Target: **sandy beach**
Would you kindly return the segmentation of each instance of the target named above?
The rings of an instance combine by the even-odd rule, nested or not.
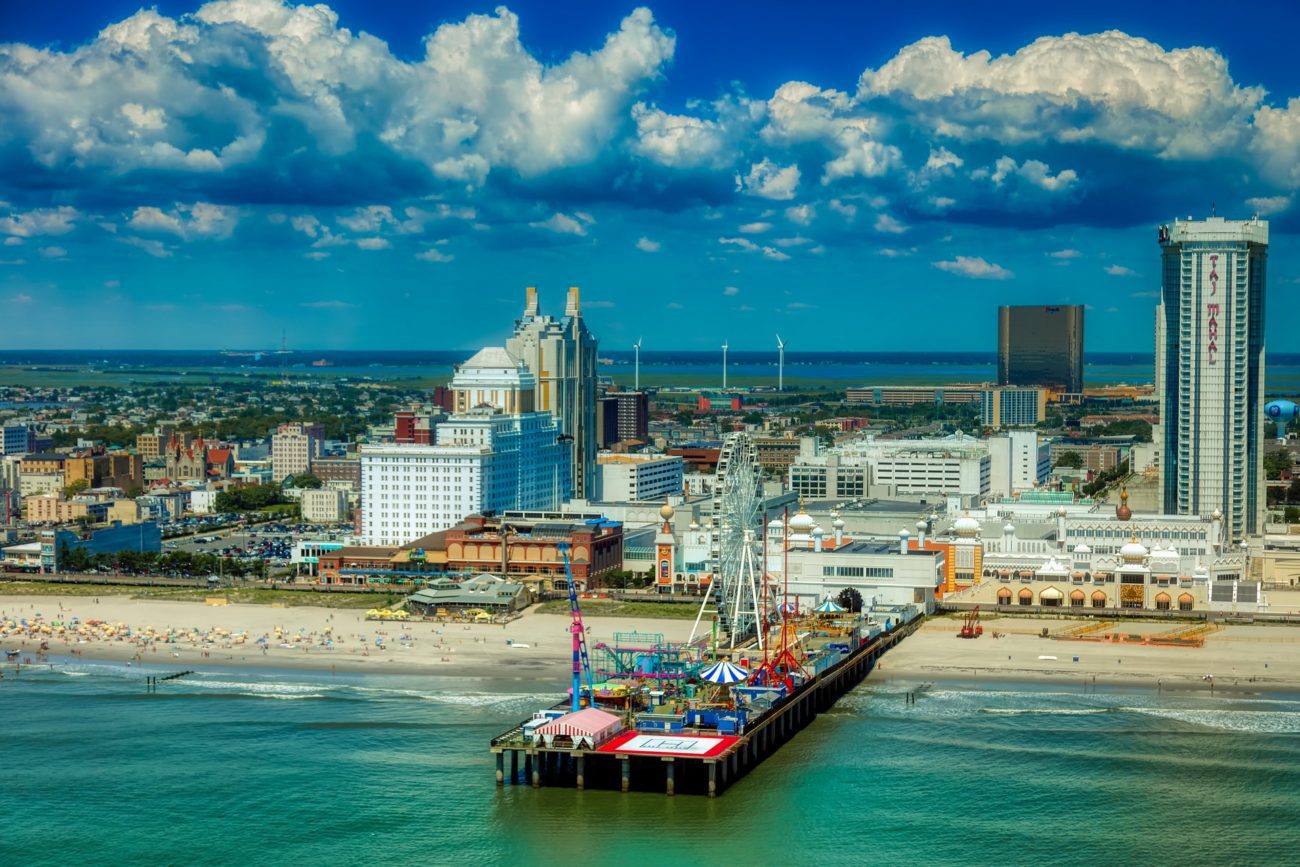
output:
[[[47,622],[100,621],[113,627],[113,636],[105,636],[101,626],[84,635],[31,637],[18,635],[0,636],[0,650],[20,650],[20,660],[35,659],[43,639],[48,645],[47,656],[122,661],[181,670],[205,665],[417,673],[473,677],[526,676],[563,682],[570,670],[571,648],[568,616],[530,612],[507,624],[482,624],[367,621],[362,611],[305,607],[278,608],[265,605],[233,604],[221,606],[105,595],[101,597],[31,596],[0,596],[0,623],[40,617]],[[621,631],[661,632],[668,640],[683,640],[690,634],[691,620],[587,617],[589,648]],[[170,632],[175,641],[146,638]]]
[[[990,679],[1147,686],[1156,689],[1204,689],[1300,690],[1300,627],[1277,625],[1231,625],[1209,634],[1203,647],[1178,647],[1063,640],[1041,637],[1041,631],[1058,632],[1087,621],[984,617],[984,635],[971,641],[956,638],[961,622],[956,618],[934,618],[883,658],[871,681],[921,681]],[[1154,634],[1170,631],[1171,623],[1127,621],[1110,629],[1137,634]]]

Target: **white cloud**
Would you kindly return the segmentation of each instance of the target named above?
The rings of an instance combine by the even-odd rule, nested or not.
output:
[[[740,174],[735,176],[736,190],[751,195],[774,200],[788,200],[794,198],[800,179],[800,171],[797,165],[781,167],[766,158],[759,162],[752,164],[747,175],[742,178]]]
[[[1135,276],[1136,272],[1129,268],[1118,264],[1105,266],[1104,270],[1107,275],[1124,277]]]
[[[178,204],[169,212],[153,206],[144,206],[136,208],[127,224],[128,229],[145,233],[169,233],[187,241],[202,238],[219,239],[229,237],[238,223],[240,213],[237,208],[217,205],[205,202],[197,202],[190,204]]]
[[[25,242],[21,237],[15,236],[7,236],[3,242],[3,246],[19,246]]]
[[[317,250],[311,250],[303,254],[305,257],[316,261],[320,261],[329,257],[330,253],[325,251]]]
[[[898,248],[881,248],[877,253],[888,258],[899,258],[908,257],[918,252],[916,247],[902,249]]]
[[[1000,186],[1008,177],[1018,177],[1039,188],[1049,192],[1055,192],[1067,189],[1079,179],[1077,173],[1071,169],[1065,169],[1055,175],[1050,174],[1047,164],[1037,160],[1026,160],[1023,164],[1019,164],[1012,157],[1004,156],[997,160],[990,177],[993,183]]]
[[[772,227],[772,223],[762,221],[743,224],[738,227],[740,232],[744,234],[758,234],[768,232]]]
[[[651,253],[658,252],[661,248],[661,243],[642,236],[635,244],[636,248],[644,252]]]
[[[168,248],[160,241],[156,239],[146,239],[133,236],[123,236],[118,239],[123,243],[137,247],[152,256],[159,258],[166,258],[172,256],[172,251]]]
[[[1001,266],[987,261],[981,257],[956,256],[954,260],[932,262],[933,266],[946,272],[976,279],[1006,280],[1014,276],[1012,272]]]
[[[884,175],[892,168],[901,163],[901,151],[893,145],[885,145],[878,141],[859,138],[846,137],[841,140],[842,154],[825,165],[821,182],[825,185],[841,179],[857,177],[874,178]]]
[[[811,239],[801,236],[796,236],[774,239],[773,243],[778,247],[785,248],[797,247],[807,245],[812,243]]]
[[[638,103],[632,107],[632,116],[636,125],[636,139],[633,146],[635,152],[662,165],[680,169],[703,167],[718,169],[730,165],[733,148],[721,123],[694,117],[669,114],[659,109],[647,107],[644,103]]]
[[[57,246],[47,246],[39,249],[38,252],[44,258],[51,259],[64,258],[67,254],[67,249]]]
[[[345,228],[354,232],[372,234],[380,231],[387,226],[395,225],[397,221],[390,206],[373,205],[355,209],[351,214],[339,217],[335,220]]]
[[[839,199],[831,199],[829,203],[830,208],[850,220],[856,216],[858,209],[856,205]]]
[[[121,281],[116,279],[111,279],[103,282],[103,288],[108,289],[116,289],[121,287]]]
[[[732,297],[739,295],[741,290],[737,287],[733,286],[728,286],[723,289],[722,295]]]
[[[814,209],[813,205],[803,204],[802,205],[792,206],[786,209],[784,213],[786,219],[793,223],[805,226],[810,225],[814,217]]]
[[[771,246],[763,246],[762,253],[765,258],[776,261],[787,261],[791,259],[789,255]]]
[[[747,238],[733,237],[722,237],[718,239],[720,244],[734,246],[747,252],[756,252],[759,248],[757,244]]]
[[[1290,207],[1293,198],[1289,195],[1276,195],[1278,196],[1246,198],[1246,203],[1253,211],[1261,216],[1267,216],[1285,211]]]
[[[684,305],[678,302],[671,302],[666,305],[666,309],[673,310],[681,310],[685,309]]]
[[[1167,51],[1157,44],[1115,30],[1097,34],[1042,37],[1012,54],[995,57],[985,50],[966,55],[954,51],[947,36],[927,37],[904,48],[878,70],[864,72],[859,83],[859,99],[884,96],[913,101],[918,122],[943,135],[961,139],[985,138],[1010,143],[1032,142],[1046,138],[1069,143],[1095,141],[1182,158],[1207,155],[1236,145],[1263,95],[1262,88],[1240,88],[1231,80],[1225,59],[1212,49],[1196,47]]]
[[[387,249],[391,247],[390,241],[381,237],[367,237],[356,240],[355,244],[359,249],[372,251]]]
[[[928,198],[929,203],[936,208],[942,210],[950,207],[956,203],[956,200],[950,197],[938,196]]]
[[[1076,249],[1068,248],[1050,252],[1049,251],[1046,255],[1052,258],[1060,260],[1069,260],[1081,257],[1082,253]]]
[[[877,232],[889,234],[901,234],[907,232],[909,227],[888,214],[881,213],[877,217],[874,223],[874,227]]]
[[[582,219],[584,215],[580,214],[573,216],[558,212],[546,220],[532,222],[528,225],[534,228],[542,229],[561,234],[569,234],[577,236],[587,236],[586,224],[591,221]]]
[[[34,300],[33,296],[27,293],[18,293],[10,298],[10,302],[18,304],[28,304],[33,302]]]
[[[24,213],[15,211],[0,219],[0,232],[11,236],[30,237],[45,235],[63,235],[73,230],[75,221],[82,216],[77,209],[69,206],[62,206],[55,208],[35,209]]]
[[[435,248],[430,248],[416,254],[416,258],[424,261],[438,263],[448,263],[454,260],[454,255],[443,253]]]

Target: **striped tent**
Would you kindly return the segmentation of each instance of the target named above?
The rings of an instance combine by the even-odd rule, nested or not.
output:
[[[824,614],[831,613],[841,613],[846,610],[839,605],[832,599],[828,596],[822,603],[814,609],[815,612]]]
[[[622,720],[616,715],[591,707],[565,715],[537,728],[536,734],[542,737],[548,747],[552,745],[556,736],[567,736],[571,739],[575,748],[581,748],[584,744],[589,748],[593,748],[619,732],[622,728]]]
[[[787,602],[781,606],[781,613],[785,615],[797,615],[799,610],[797,604],[793,602]]]
[[[701,677],[706,681],[716,684],[724,684],[741,683],[748,679],[749,673],[746,669],[725,660],[719,662],[702,672]]]

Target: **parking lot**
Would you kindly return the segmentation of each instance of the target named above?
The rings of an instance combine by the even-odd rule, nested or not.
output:
[[[248,559],[263,559],[272,569],[289,567],[294,545],[303,540],[341,540],[347,535],[348,527],[328,527],[306,524],[266,523],[252,526],[221,530],[164,542],[164,550],[189,552]]]

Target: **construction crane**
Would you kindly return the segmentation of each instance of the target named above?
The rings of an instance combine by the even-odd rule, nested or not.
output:
[[[585,679],[588,691],[589,700],[594,702],[595,693],[592,679],[586,639],[586,632],[581,613],[569,555],[569,545],[561,542],[557,547],[562,554],[568,586],[571,611],[572,657],[573,667],[572,672],[571,711],[576,713],[582,708],[581,689],[583,679]]]
[[[969,639],[974,639],[982,635],[983,629],[979,621],[979,605],[967,612],[964,618],[963,624],[958,634],[958,638]]]

